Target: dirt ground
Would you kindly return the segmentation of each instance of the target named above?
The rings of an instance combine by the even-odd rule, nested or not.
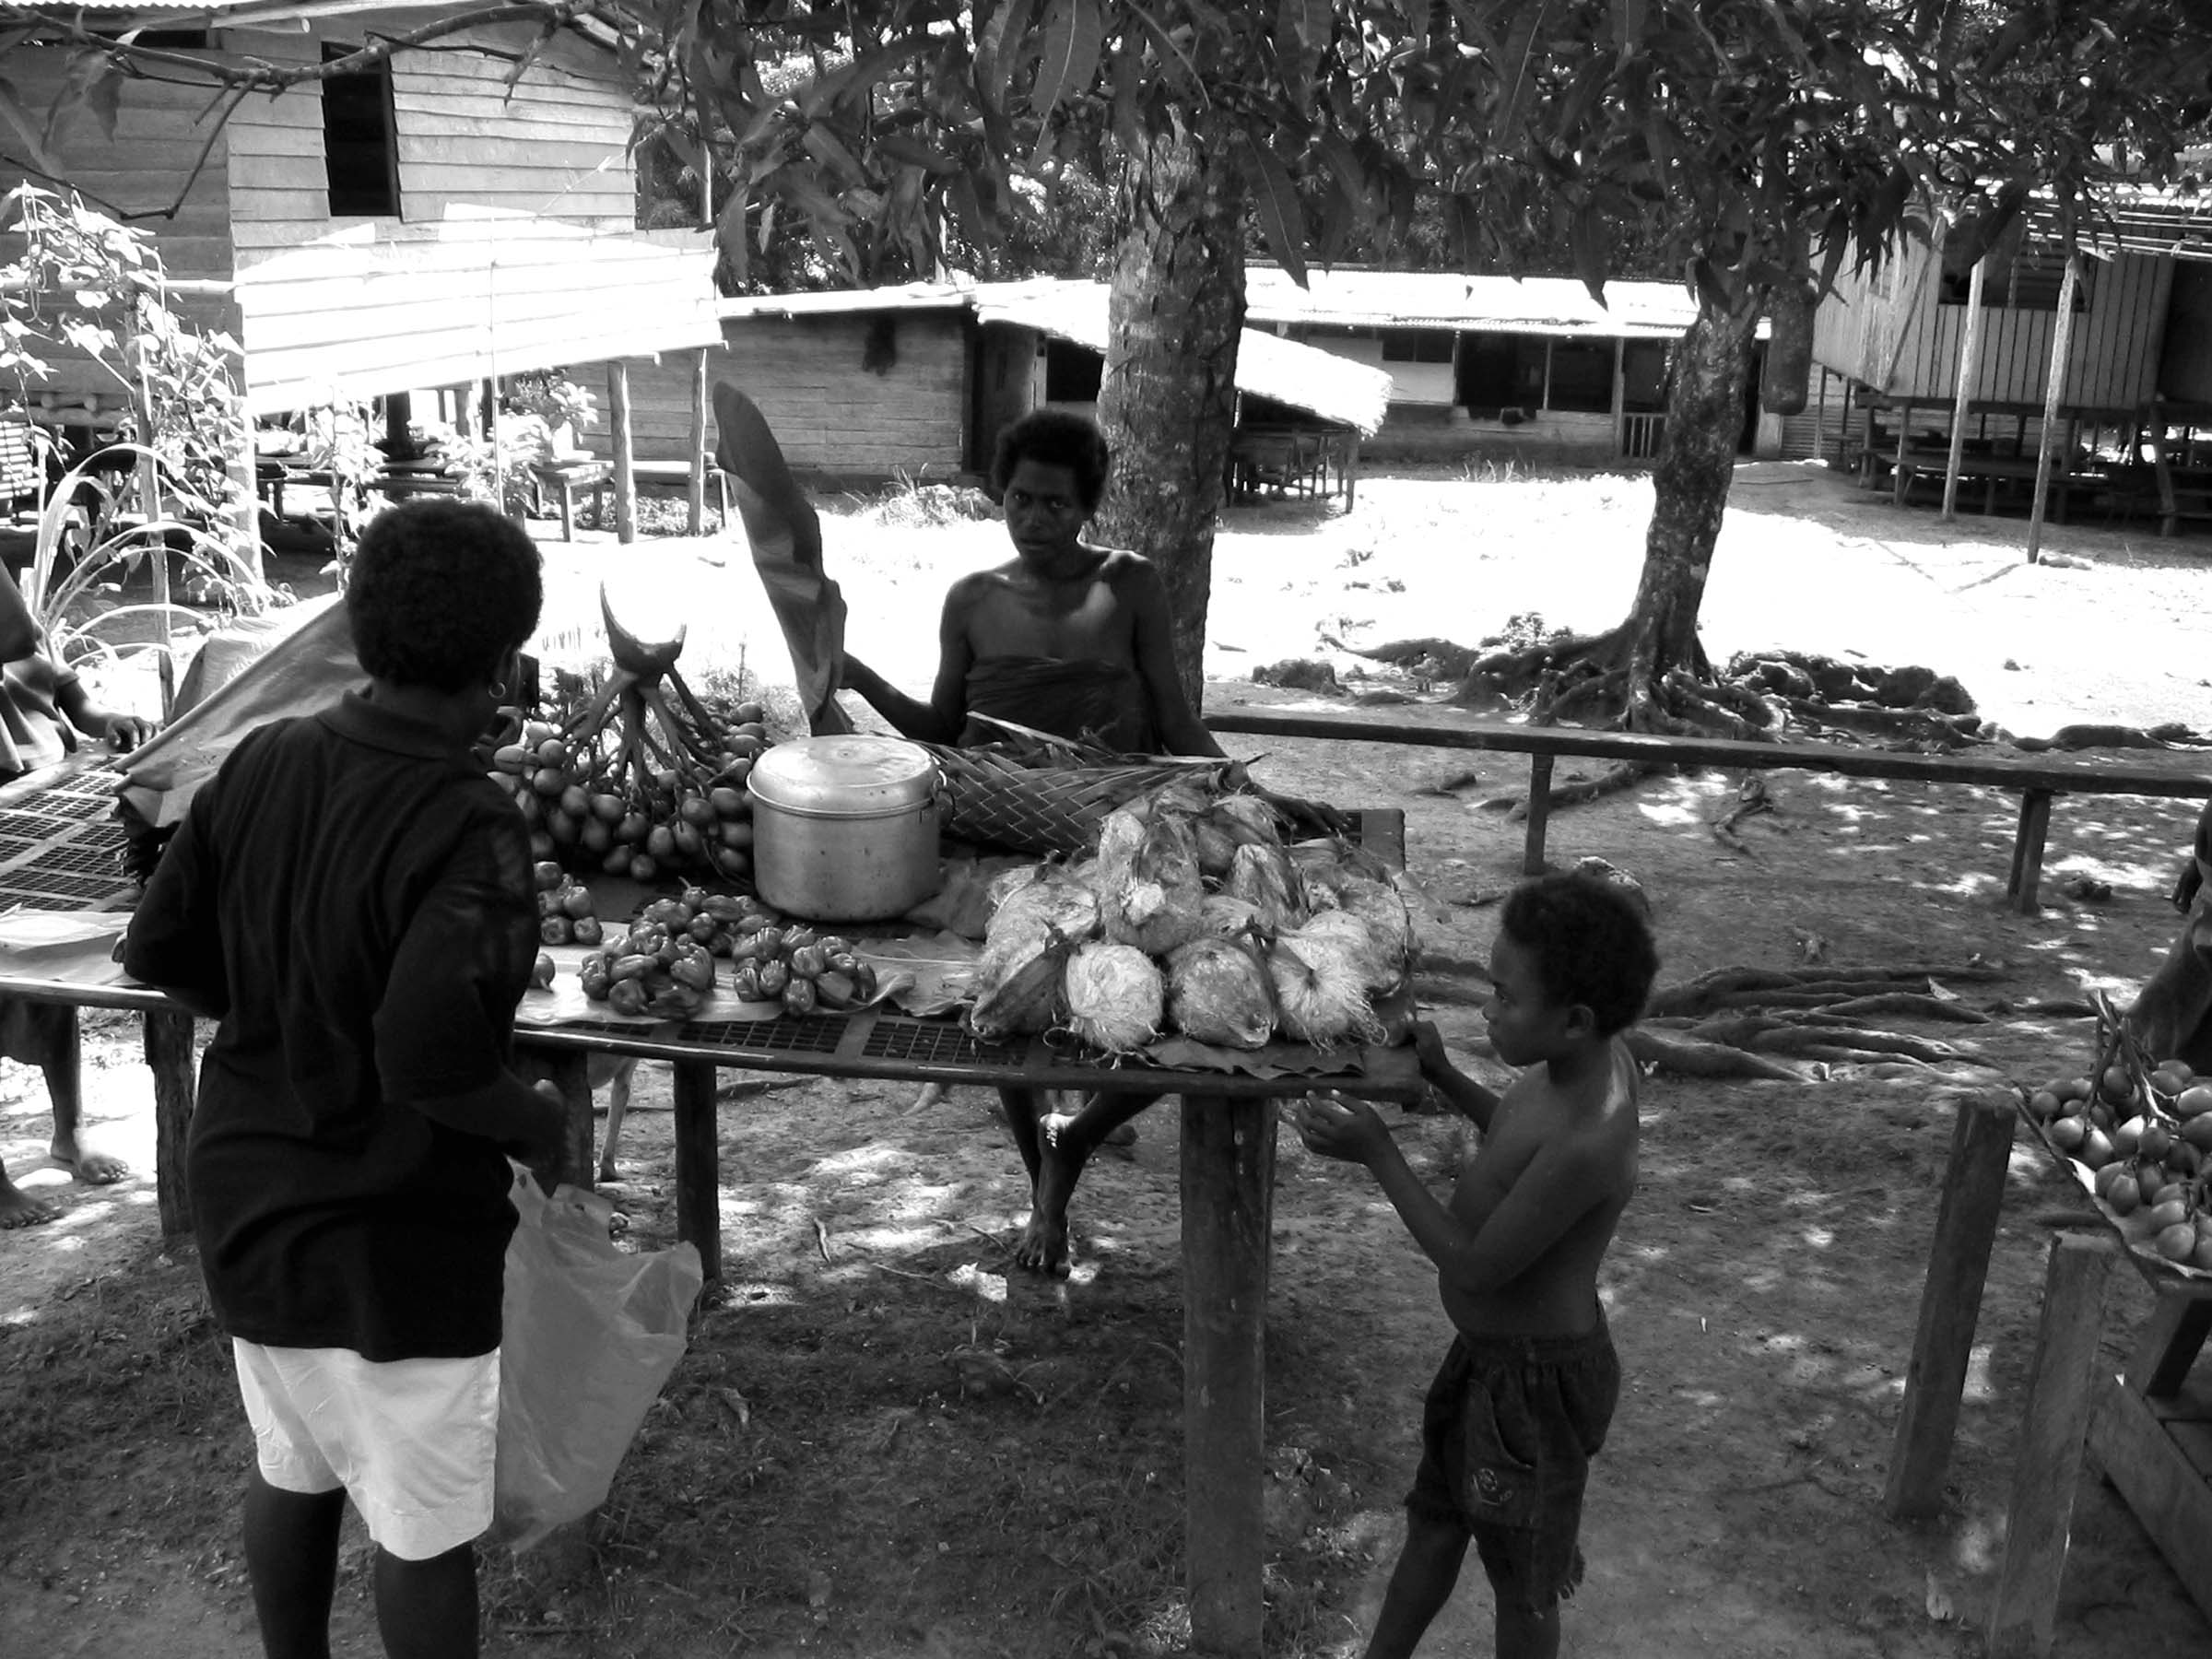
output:
[[[2018,917],[2001,903],[2017,803],[1997,792],[1776,774],[1776,813],[1745,821],[1741,852],[1712,835],[1733,777],[1667,777],[1554,818],[1550,856],[1601,855],[1637,877],[1653,901],[1666,984],[1723,965],[2000,964],[2002,978],[1955,986],[1989,1023],[1926,1030],[1972,1051],[1975,1065],[1841,1070],[1814,1084],[1646,1081],[1642,1180],[1603,1283],[1629,1384],[1588,1502],[1589,1579],[1566,1613],[1566,1653],[1924,1659],[1977,1652],[1998,1564],[2047,1247],[2084,1206],[2021,1139],[1940,1517],[1893,1524],[1880,1502],[1958,1091],[2074,1074],[2087,1065],[2088,1020],[2009,1010],[2104,987],[2124,1001],[2171,942],[2165,894],[2195,815],[2191,802],[2060,800],[2052,825],[2046,893],[2071,873],[2110,883],[2112,896]],[[1098,1160],[1075,1200],[1076,1275],[1045,1284],[1009,1268],[1025,1182],[983,1090],[918,1106],[912,1088],[728,1075],[720,1127],[726,1277],[602,1510],[573,1536],[486,1563],[487,1653],[544,1656],[820,1653],[881,1659],[1166,1653],[1186,1631],[1181,1592],[1181,1295],[1175,1106],[1147,1113],[1134,1147]],[[65,1214],[0,1245],[0,1653],[207,1656],[254,1651],[233,1512],[250,1446],[188,1245],[156,1230],[149,1088],[128,1019],[88,1017],[89,1139],[139,1171],[116,1188],[83,1188],[47,1165],[41,1082],[17,1065],[0,1077],[0,1157]],[[2050,531],[2058,563],[2023,564],[2024,524],[1900,512],[1815,467],[1763,465],[1738,478],[1705,615],[1713,654],[1772,642],[1951,672],[2013,733],[2089,720],[2212,725],[2202,596],[2206,545],[2088,525]],[[1524,612],[1576,627],[1615,620],[1632,590],[1648,479],[1434,476],[1362,479],[1358,510],[1236,509],[1218,549],[1208,706],[1324,703],[1253,686],[1252,665],[1323,654],[1356,690],[1407,692],[1338,648],[1440,633],[1470,643]],[[1431,1274],[1363,1172],[1316,1159],[1281,1137],[1268,1345],[1270,1655],[1357,1654],[1394,1553],[1423,1388],[1447,1337]],[[1512,757],[1312,742],[1272,744],[1256,771],[1277,788],[1406,811],[1410,870],[1436,901],[1420,996],[1471,1068],[1494,1077],[1460,959],[1481,960],[1519,862],[1521,827],[1483,804],[1520,781]],[[2212,1648],[2212,1630],[2115,1494],[2091,1472],[2080,1483],[2053,1653],[2063,1659],[2184,1659]],[[932,641],[900,623],[999,544],[994,525],[903,523],[855,509],[827,526],[862,653],[904,684],[926,680]],[[698,660],[774,659],[741,548],[713,541],[640,549],[619,566],[626,601],[692,618]],[[647,1068],[613,1189],[640,1249],[673,1235],[667,1084]],[[374,1653],[363,1539],[349,1522],[335,1651]],[[1425,1653],[1487,1653],[1489,1595],[1472,1567]],[[1454,1119],[1389,1112],[1415,1164],[1445,1182],[1467,1139]],[[615,567],[589,542],[552,549],[558,620]],[[2112,1276],[2104,1354],[2122,1364],[2149,1296],[2127,1268]],[[1418,701],[1367,711],[1418,725],[1456,716]],[[2203,754],[2152,758],[2202,773]]]

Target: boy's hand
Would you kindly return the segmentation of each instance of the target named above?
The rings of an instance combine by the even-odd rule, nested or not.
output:
[[[1414,1044],[1421,1077],[1428,1082],[1440,1085],[1447,1077],[1455,1077],[1457,1073],[1450,1059],[1441,1032],[1431,1020],[1417,1020],[1413,1027]]]
[[[551,1193],[564,1171],[567,1133],[567,1106],[558,1086],[549,1079],[540,1079],[532,1088],[546,1104],[546,1114],[521,1158],[545,1192]]]
[[[1334,1094],[1305,1096],[1291,1107],[1292,1121],[1307,1148],[1320,1156],[1370,1166],[1377,1154],[1392,1144],[1388,1130],[1371,1104]]]

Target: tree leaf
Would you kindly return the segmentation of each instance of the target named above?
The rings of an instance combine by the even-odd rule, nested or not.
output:
[[[1006,0],[978,30],[976,40],[977,88],[987,108],[1002,113],[1006,108],[1009,85],[1037,0]]]
[[[1142,6],[1131,5],[1131,13],[1153,38],[1158,49],[1158,59],[1163,77],[1173,84],[1175,90],[1191,99],[1202,108],[1210,103],[1210,97],[1195,66],[1171,33]]]
[[[1054,7],[1046,23],[1044,51],[1031,95],[1030,105],[1040,121],[1047,120],[1063,99],[1079,95],[1088,88],[1096,73],[1104,42],[1104,24],[1096,0],[1051,0]]]
[[[1522,112],[1534,94],[1536,77],[1536,47],[1539,34],[1547,22],[1556,0],[1535,0],[1535,5],[1519,8],[1528,15],[1518,18],[1505,41],[1498,65],[1501,88],[1492,126],[1493,141],[1502,147],[1513,146]]]
[[[1294,182],[1278,159],[1250,132],[1240,134],[1242,160],[1253,213],[1257,217],[1264,239],[1277,261],[1300,288],[1307,287],[1303,215]]]
[[[13,84],[5,78],[0,78],[0,120],[15,132],[27,150],[26,159],[41,173],[50,178],[59,177],[60,171],[45,146],[40,126],[19,97]]]
[[[1593,202],[1583,201],[1576,210],[1571,230],[1571,252],[1576,273],[1598,306],[1606,306],[1604,285],[1609,274],[1609,228],[1603,214]]]

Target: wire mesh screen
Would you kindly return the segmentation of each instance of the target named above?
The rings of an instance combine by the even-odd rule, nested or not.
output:
[[[1016,1065],[1022,1056],[1013,1049],[979,1041],[966,1030],[948,1022],[885,1016],[877,1018],[861,1049],[864,1057],[963,1064]]]
[[[130,903],[135,887],[121,863],[125,836],[114,814],[116,773],[103,766],[73,771],[0,807],[0,908],[69,911],[112,909]]]

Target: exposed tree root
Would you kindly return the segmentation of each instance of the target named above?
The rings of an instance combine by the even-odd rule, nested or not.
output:
[[[1761,994],[1799,994],[1832,1002],[1877,994],[1881,988],[1917,990],[1934,996],[1933,985],[1938,982],[1991,982],[2006,977],[2003,970],[1982,962],[1947,967],[1821,967],[1796,971],[1735,967],[1713,970],[1682,984],[1657,990],[1647,1004],[1646,1018],[1656,1018],[1700,1015],[1727,1006],[1756,1006],[1771,1000]]]
[[[1667,1075],[1712,1078],[1743,1078],[1799,1082],[1809,1081],[1808,1075],[1800,1068],[1727,1045],[1700,1041],[1653,1030],[1647,1024],[1632,1028],[1623,1038],[1635,1060]]]
[[[1583,803],[1632,786],[1659,769],[1644,763],[1623,761],[1611,765],[1595,778],[1570,782],[1548,788],[1546,798],[1549,807]],[[1524,797],[1513,801],[1507,815],[1512,820],[1525,819],[1529,805]]]

